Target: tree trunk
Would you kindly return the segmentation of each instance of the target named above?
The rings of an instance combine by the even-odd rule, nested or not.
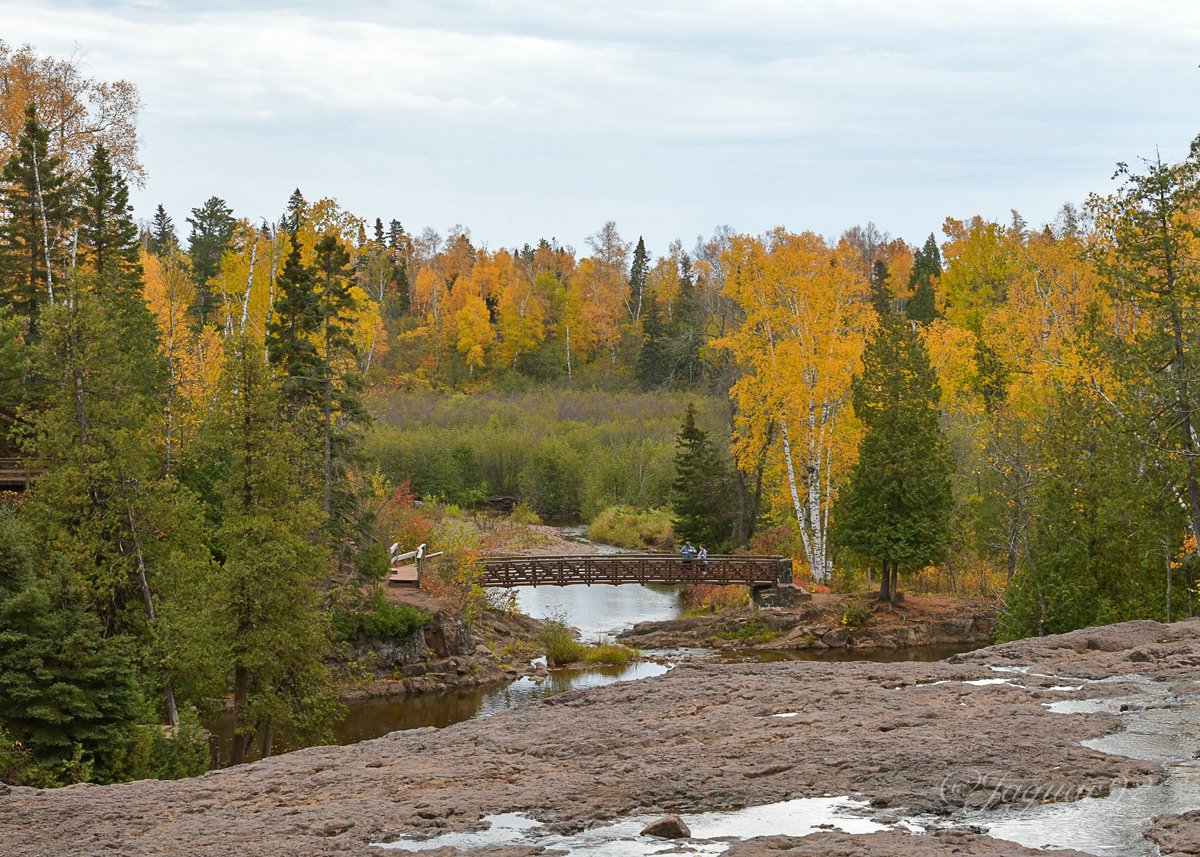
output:
[[[886,559],[882,564],[880,579],[880,588],[879,597],[880,601],[891,602],[891,595],[889,569]]]
[[[234,692],[233,705],[235,729],[231,750],[231,763],[236,765],[245,761],[247,750],[253,739],[252,731],[241,732],[247,726],[244,722],[245,710],[248,703],[248,695],[249,675],[247,669],[242,666],[237,666],[234,673]]]

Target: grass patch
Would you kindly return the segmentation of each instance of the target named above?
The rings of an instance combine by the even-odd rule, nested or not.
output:
[[[637,649],[618,644],[600,644],[586,648],[583,659],[584,663],[591,665],[606,665],[623,666],[641,659],[641,653]]]
[[[673,547],[674,537],[670,513],[666,508],[643,511],[624,505],[618,505],[605,508],[590,524],[587,534],[588,540],[634,550],[648,548],[665,549]]]

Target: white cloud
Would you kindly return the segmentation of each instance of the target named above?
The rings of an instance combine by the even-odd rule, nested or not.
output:
[[[398,217],[411,226],[463,222],[494,247],[555,235],[574,244],[610,217],[631,235],[643,231],[656,250],[725,222],[753,232],[779,223],[831,233],[868,217],[913,241],[937,228],[944,216],[979,212],[999,218],[1016,206],[1032,220],[1050,217],[1061,202],[1104,187],[1113,163],[1161,147],[1172,157],[1181,154],[1196,129],[1200,13],[1190,1],[1048,0],[982,4],[955,2],[706,2],[614,3],[474,2],[291,4],[215,2],[9,3],[0,0],[4,38],[58,54],[79,46],[90,74],[137,82],[145,101],[143,133],[150,186],[137,202],[144,212],[161,199],[181,222],[186,210],[216,192],[249,216],[273,216],[296,184],[310,196],[332,194],[364,216]]]

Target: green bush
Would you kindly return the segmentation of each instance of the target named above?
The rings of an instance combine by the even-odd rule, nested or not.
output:
[[[847,601],[843,608],[840,624],[849,631],[859,630],[866,626],[873,613],[873,608],[868,602],[855,598]]]
[[[375,640],[394,639],[402,638],[427,625],[434,618],[432,613],[407,605],[399,605],[386,601],[380,596],[373,601],[368,609],[346,609],[334,611],[332,620],[335,636],[345,641],[358,637]]]
[[[762,618],[754,618],[744,623],[734,631],[725,632],[720,636],[724,639],[755,645],[765,643],[780,637],[781,632],[770,629]]]
[[[589,540],[635,550],[650,548],[669,549],[675,544],[669,511],[665,509],[642,511],[626,506],[613,506],[602,511],[590,524],[587,535]]]
[[[562,616],[552,616],[545,620],[540,638],[542,644],[545,649],[548,665],[559,666],[583,661],[588,648],[576,639],[572,630],[566,623]]]

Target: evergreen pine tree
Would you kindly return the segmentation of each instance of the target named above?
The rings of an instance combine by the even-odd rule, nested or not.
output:
[[[61,268],[56,271],[60,256],[62,239],[72,216],[72,193],[70,181],[61,157],[51,155],[49,149],[50,132],[38,123],[35,105],[31,103],[27,109],[25,124],[13,154],[3,169],[3,184],[0,196],[5,214],[0,220],[0,301],[12,306],[36,328],[38,307],[45,302],[53,302],[56,287],[61,285]]]
[[[0,729],[30,749],[40,773],[24,775],[33,781],[51,785],[86,780],[105,782],[120,776],[124,756],[136,720],[138,698],[129,661],[118,640],[105,639],[95,618],[82,609],[61,574],[41,579],[35,572],[32,539],[9,510],[0,509]]]
[[[644,302],[649,264],[648,254],[643,239],[640,235],[633,256],[629,285],[630,291],[629,308],[631,320],[636,320],[641,317],[644,307]]]
[[[306,210],[307,204],[300,190],[296,188],[289,197],[284,218],[286,229],[294,239],[297,235]]]
[[[102,145],[97,145],[89,162],[89,169],[83,185],[81,205],[80,245],[100,283],[107,285],[121,284],[140,290],[139,236],[128,198],[128,187],[122,176],[117,172],[107,151]]]
[[[162,204],[158,204],[151,223],[148,248],[150,254],[162,256],[178,249],[179,242],[172,219],[166,212]]]
[[[192,209],[187,222],[191,228],[189,235],[189,254],[191,258],[193,278],[196,284],[196,296],[193,309],[197,322],[202,326],[207,324],[213,311],[213,298],[209,284],[219,271],[221,257],[232,240],[235,222],[232,210],[223,199],[212,195],[201,207]]]
[[[938,417],[939,388],[920,335],[897,312],[885,312],[865,347],[862,374],[853,381],[853,410],[866,429],[859,446],[859,458],[834,504],[833,540],[873,561],[882,569],[880,599],[895,601],[899,571],[915,571],[940,558],[947,547],[952,500],[950,478],[954,469]]]
[[[942,274],[942,265],[940,251],[934,236],[931,234],[922,247],[914,255],[913,266],[909,281],[910,298],[907,307],[907,316],[910,320],[927,323],[937,318],[933,281]]]
[[[281,370],[281,405],[291,420],[297,420],[302,410],[319,408],[322,391],[322,364],[314,339],[320,326],[322,313],[312,269],[302,263],[299,244],[294,237],[289,237],[289,252],[276,284],[277,291],[273,314],[267,337],[270,361]]]
[[[305,455],[301,439],[278,420],[280,406],[261,350],[246,338],[231,341],[220,392],[221,406],[209,431],[226,464],[227,477],[216,488],[221,518],[214,537],[223,561],[210,595],[212,620],[221,659],[233,681],[233,708],[236,725],[232,761],[243,761],[255,740],[260,741],[262,755],[269,755],[276,740],[309,742],[329,739],[329,726],[339,710],[335,688],[325,660],[330,650],[329,618],[322,606],[329,556],[322,533],[321,514],[296,472]]]
[[[667,346],[670,382],[675,386],[687,388],[700,383],[705,377],[706,367],[701,356],[701,349],[705,342],[705,313],[691,272],[691,259],[684,253],[680,259],[679,288],[673,308]]]
[[[330,516],[338,505],[342,513],[348,511],[344,489],[345,464],[352,455],[355,428],[366,421],[367,415],[358,397],[362,384],[357,369],[357,354],[353,338],[353,326],[349,316],[356,306],[351,275],[349,253],[337,238],[327,235],[317,242],[314,253],[314,264],[319,286],[318,295],[319,331],[323,347],[321,353],[321,396],[323,455],[322,470],[322,510]],[[339,495],[339,502],[335,504],[335,494]]]
[[[652,299],[648,301],[642,317],[643,341],[635,366],[635,374],[642,388],[646,390],[658,389],[666,383],[669,377],[669,357],[666,350],[665,331],[656,301]]]
[[[726,545],[732,533],[732,503],[728,494],[727,482],[721,461],[707,434],[696,425],[694,405],[689,403],[679,432],[676,436],[675,475],[672,485],[673,526],[677,538],[718,549]]]

